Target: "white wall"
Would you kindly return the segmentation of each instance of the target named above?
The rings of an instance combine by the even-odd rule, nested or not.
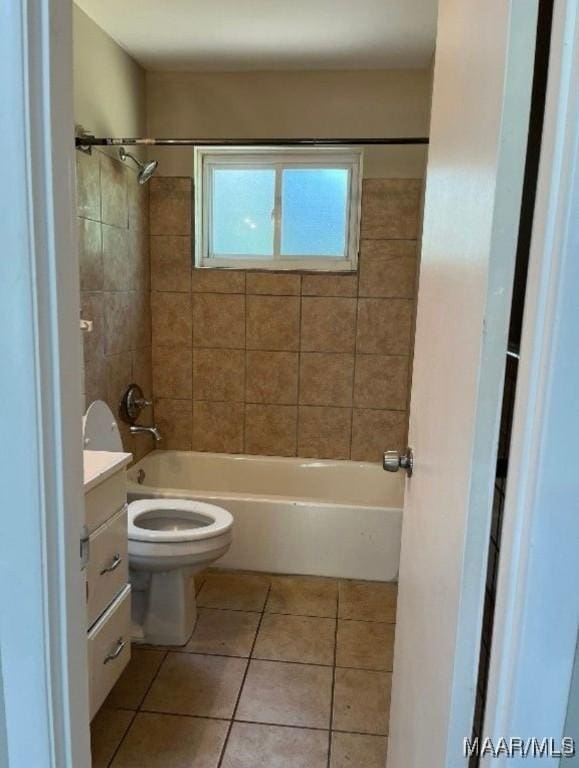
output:
[[[148,135],[155,137],[196,137],[219,138],[327,136],[340,137],[428,136],[431,84],[431,70],[337,71],[189,73],[146,72]],[[365,155],[365,176],[370,177],[422,177],[427,150],[423,147],[393,147],[389,148],[367,148]],[[159,159],[161,175],[191,175],[193,165],[191,148],[157,148],[150,154]]]
[[[80,9],[73,5],[73,36],[74,110],[75,122],[81,124],[93,134],[101,136],[137,136],[146,133],[146,107],[145,72],[130,56]]]

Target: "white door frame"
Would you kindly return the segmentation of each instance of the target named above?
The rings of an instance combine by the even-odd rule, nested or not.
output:
[[[579,7],[576,0],[558,0],[555,4],[543,135],[532,238],[506,496],[484,735],[494,737],[551,737],[559,740],[563,735],[578,634],[579,610],[579,475],[577,451],[579,431],[579,356],[577,349],[579,326],[579,75]],[[504,758],[484,760],[484,766],[512,766],[514,761]],[[554,765],[546,758],[532,762],[538,765]]]
[[[11,768],[90,768],[85,604],[79,549],[83,505],[81,417],[81,354],[79,338],[79,281],[75,231],[74,148],[72,93],[72,5],[70,0],[4,0],[0,5],[0,125],[2,129],[2,183],[0,187],[0,348],[2,371],[0,378],[0,422],[3,432],[0,451],[0,505],[3,529],[0,538],[0,702],[0,763]]]

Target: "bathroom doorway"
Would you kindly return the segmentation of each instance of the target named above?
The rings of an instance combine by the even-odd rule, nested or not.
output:
[[[527,3],[492,12],[476,3],[461,4],[442,1],[439,15],[433,102],[414,363],[410,442],[415,452],[413,476],[406,483],[393,694],[388,744],[390,768],[465,765],[456,746],[470,730],[474,697],[471,684],[476,667],[484,579],[485,537],[488,533],[492,482],[511,280],[522,183],[535,28]],[[37,198],[23,195],[21,206],[36,223],[30,263],[51,265],[49,272],[31,270],[26,281],[47,329],[38,346],[28,337],[29,359],[38,359],[38,367],[21,375],[54,420],[43,420],[44,456],[37,489],[50,504],[43,517],[13,520],[13,540],[27,541],[32,532],[41,544],[33,552],[14,546],[14,552],[33,575],[39,570],[39,551],[46,552],[47,571],[26,587],[36,587],[36,601],[5,601],[11,622],[2,642],[3,676],[8,763],[89,767],[85,661],[82,651],[82,602],[76,548],[81,537],[79,464],[80,426],[74,427],[81,400],[79,342],[66,327],[78,329],[76,268],[65,261],[73,251],[72,130],[65,130],[58,119],[72,122],[71,91],[70,9],[65,2],[39,8],[26,20],[28,34],[17,24],[6,27],[6,50],[17,62],[26,57],[50,98],[42,99],[22,74],[19,87],[52,130],[41,136],[33,127],[19,129],[42,162],[47,188],[24,163],[19,173],[37,189]],[[188,407],[205,415],[204,430],[188,429],[188,440],[205,439],[220,414],[228,425],[239,423],[232,402],[219,412],[193,398],[164,395],[158,412],[176,440]],[[254,446],[280,446],[291,422],[279,417],[300,404],[275,403],[277,420],[252,406],[275,404],[245,402],[241,447]],[[26,698],[18,693],[42,679],[36,717],[42,736],[32,745],[15,726]],[[168,197],[155,200],[173,224],[191,219],[179,182],[170,182]],[[172,374],[157,382],[165,392],[191,378],[190,367],[167,352],[163,365]],[[350,431],[346,450],[374,451],[384,421],[360,427],[357,444]],[[17,630],[27,606],[26,626],[38,628],[37,653],[31,644],[26,660],[17,652]],[[264,277],[243,297],[296,298],[290,279],[281,292]],[[318,425],[296,437],[296,445],[337,445],[339,432],[323,433]],[[385,297],[317,295],[319,280],[304,294],[301,276],[299,299],[347,299],[373,306]],[[344,318],[339,312],[317,332],[316,343],[334,344]],[[199,290],[166,292],[227,296],[228,317],[235,319],[241,291]],[[28,448],[24,436],[13,444],[13,487],[27,488],[16,461]],[[390,444],[387,437],[406,435],[391,421],[380,449],[396,449],[408,469],[405,443]],[[244,356],[260,353],[347,355],[345,351],[244,349]],[[179,325],[181,315],[167,313],[156,332],[189,332]],[[374,339],[374,352],[360,352],[374,365],[387,332]],[[146,359],[136,335],[131,335],[131,361]],[[44,228],[37,200],[44,212],[54,210],[58,226]],[[369,368],[364,398],[381,397],[371,386],[377,379]],[[284,336],[274,325],[275,312],[262,317],[262,327]],[[39,331],[39,318],[32,313],[21,330]],[[356,406],[308,405],[303,408],[349,408],[350,430]],[[322,761],[332,766],[332,750],[318,745]],[[30,420],[29,440],[41,431],[38,421]],[[17,360],[16,345],[6,345],[9,360]],[[169,400],[187,403],[177,415]],[[380,327],[392,330],[387,317],[377,317]],[[359,411],[388,411],[397,409],[358,407]],[[7,230],[18,248],[18,229]],[[180,279],[162,270],[157,279]],[[327,667],[336,682],[336,659]],[[242,432],[233,430],[225,436],[236,441]],[[223,439],[223,431],[216,430],[211,439]],[[36,56],[47,45],[47,59]],[[119,336],[126,330],[117,316]],[[9,392],[14,404],[21,393]],[[24,41],[34,40],[34,52]],[[113,205],[106,215],[119,213]]]

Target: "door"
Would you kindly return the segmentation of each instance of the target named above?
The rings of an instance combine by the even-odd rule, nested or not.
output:
[[[471,733],[501,396],[526,147],[537,14],[537,1],[440,0],[419,288],[409,438],[414,454],[414,473],[406,483],[389,743],[388,768],[452,768],[466,765],[462,740]]]

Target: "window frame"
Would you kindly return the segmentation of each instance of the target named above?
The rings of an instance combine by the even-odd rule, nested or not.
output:
[[[363,151],[347,147],[322,148],[318,147],[232,147],[219,146],[215,147],[195,147],[194,160],[195,266],[207,269],[232,269],[282,271],[352,272],[357,271],[360,233]],[[282,170],[288,168],[343,168],[349,171],[346,220],[346,253],[344,257],[332,258],[318,255],[291,257],[281,257],[281,230],[282,208],[281,190]],[[240,169],[268,168],[276,170],[274,209],[276,213],[274,224],[274,254],[270,257],[217,257],[211,254],[210,244],[212,217],[212,170],[221,167],[236,167]]]

